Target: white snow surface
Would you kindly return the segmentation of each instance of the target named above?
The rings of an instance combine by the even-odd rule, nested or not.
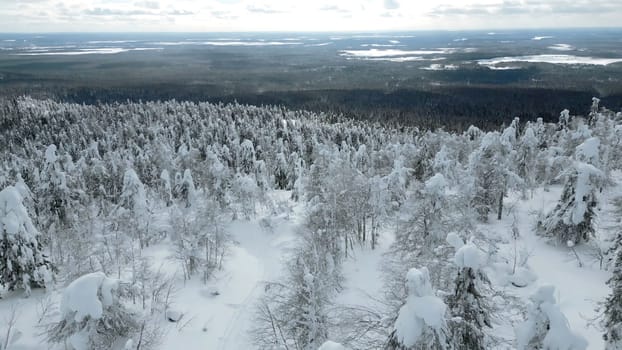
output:
[[[155,42],[151,44],[167,46],[178,46],[195,45],[218,46],[272,46],[295,45],[299,45],[303,44],[302,42],[284,41],[251,41],[233,40],[228,41],[177,41],[173,42],[169,41],[161,42]]]
[[[598,260],[594,258],[589,247],[579,246],[574,249],[581,260],[582,267],[573,252],[566,247],[552,245],[534,232],[534,224],[538,212],[548,212],[557,204],[562,190],[562,186],[553,186],[545,191],[541,187],[534,192],[532,199],[522,200],[517,192],[505,200],[505,206],[515,206],[510,214],[505,214],[501,221],[492,222],[480,227],[483,232],[487,232],[492,237],[502,237],[503,242],[498,243],[499,254],[507,258],[507,263],[495,264],[487,269],[488,275],[495,287],[503,290],[511,296],[516,296],[527,304],[540,286],[549,285],[555,286],[555,294],[557,305],[566,318],[570,329],[588,342],[587,350],[602,350],[604,346],[601,329],[590,323],[599,316],[598,308],[600,302],[604,301],[610,291],[606,283],[612,273],[600,268]],[[517,241],[518,247],[523,247],[528,258],[526,266],[517,268],[516,274],[512,275],[512,256],[514,248],[511,237],[511,228],[515,222],[521,233]],[[494,325],[494,333],[512,341],[515,337],[511,321]],[[521,279],[525,276],[530,282],[523,288],[517,288],[508,283],[515,278],[517,273]],[[609,190],[600,200],[605,204],[611,197],[622,194],[622,188],[618,187]],[[616,171],[611,175],[618,184],[622,178],[622,174]],[[599,220],[604,222],[609,220],[604,209]]]
[[[444,54],[449,52],[446,50],[435,49],[433,50],[410,50],[388,49],[370,49],[368,50],[342,50],[340,53],[341,56],[352,57],[362,57],[366,58],[373,57],[386,57],[397,56],[420,55],[425,55]]]
[[[551,39],[555,37],[552,36],[535,36],[530,40],[539,41],[546,39]]]
[[[172,329],[164,340],[161,349],[176,349],[182,343],[184,350],[220,349],[224,350],[255,349],[252,338],[247,334],[253,325],[256,309],[256,303],[265,291],[265,282],[278,280],[282,274],[288,254],[295,244],[295,231],[301,217],[298,213],[302,208],[297,206],[292,216],[282,214],[271,218],[274,228],[274,232],[267,232],[259,225],[260,217],[255,219],[234,221],[228,225],[227,231],[231,234],[236,243],[230,250],[223,264],[223,269],[215,273],[205,285],[198,277],[184,283],[180,281],[180,290],[176,295],[173,307],[184,314],[180,324],[189,323],[180,330]],[[156,261],[165,261],[170,255],[170,248],[164,244],[152,248],[150,254]],[[289,197],[290,192],[276,191],[275,196],[282,199]],[[173,266],[173,273],[178,266]]]
[[[501,70],[499,71],[508,70],[517,70],[522,69],[522,67],[514,66],[496,66],[488,65],[487,68],[489,68],[491,70]]]
[[[558,51],[572,51],[577,49],[573,46],[568,44],[555,44],[547,48]]]
[[[539,55],[516,56],[508,57],[496,57],[496,58],[477,60],[478,64],[489,67],[493,67],[501,63],[523,62],[534,63],[568,64],[579,65],[601,65],[603,66],[619,62],[622,62],[622,58],[602,58],[582,56],[555,54],[543,54]]]
[[[370,61],[383,61],[401,63],[405,62],[428,61],[435,61],[444,60],[444,57],[438,57],[430,58],[432,57],[427,58],[422,56],[405,56],[395,57],[389,56],[391,57],[347,57],[347,59],[351,59],[355,58],[362,59]]]
[[[82,49],[75,51],[47,51],[29,52],[13,54],[16,56],[74,56],[96,54],[117,54],[126,52],[137,51],[163,50],[162,48],[98,48],[94,49]]]
[[[576,159],[594,164],[598,160],[599,154],[600,140],[596,137],[590,137],[581,144],[576,147],[575,155]]]
[[[442,65],[444,64],[431,64],[430,66],[419,68],[423,70],[435,71],[454,70],[460,69],[459,68],[459,66],[452,64]]]
[[[98,319],[102,317],[103,313],[103,308],[113,304],[113,292],[118,287],[119,281],[115,279],[109,278],[102,272],[97,272],[84,275],[75,280],[68,285],[63,292],[60,307],[63,317],[73,316],[77,323],[87,317]]]
[[[454,232],[450,232],[446,237],[446,241],[457,251],[462,248],[465,244],[464,239],[460,238],[458,234]]]
[[[457,251],[454,258],[454,263],[460,268],[468,268],[477,269],[481,267],[483,262],[484,262],[478,247],[472,242],[469,242],[463,246],[459,249]]]
[[[346,348],[342,345],[338,343],[331,341],[327,341],[321,345],[318,350],[346,350]]]

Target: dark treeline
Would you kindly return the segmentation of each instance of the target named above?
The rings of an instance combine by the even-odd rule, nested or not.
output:
[[[64,102],[84,104],[112,103],[117,102],[161,101],[173,99],[197,102],[228,103],[236,102],[254,105],[280,105],[292,109],[299,109],[343,115],[356,120],[368,120],[433,129],[442,127],[448,130],[463,131],[472,124],[486,130],[493,130],[517,117],[527,121],[542,117],[545,122],[555,121],[561,109],[568,108],[572,113],[584,114],[588,112],[584,102],[599,94],[593,91],[560,90],[556,89],[477,86],[456,86],[434,87],[427,90],[402,89],[391,91],[374,89],[284,91],[272,91],[260,93],[245,93],[223,94],[220,88],[210,85],[191,86],[174,84],[159,84],[161,85],[98,88],[80,87],[49,88],[45,87],[14,88],[6,93],[15,96],[26,94],[42,97],[49,97]],[[614,111],[622,109],[622,95],[612,95],[601,99]]]

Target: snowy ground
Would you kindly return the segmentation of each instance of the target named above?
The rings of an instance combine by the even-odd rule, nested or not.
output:
[[[529,253],[528,265],[536,279],[525,288],[518,288],[507,283],[507,277],[498,269],[492,272],[490,276],[496,288],[503,290],[509,295],[519,297],[527,304],[530,297],[541,285],[555,285],[557,302],[568,320],[571,329],[589,341],[588,349],[603,350],[602,330],[598,326],[598,307],[611,290],[605,285],[611,273],[600,268],[600,262],[594,255],[594,248],[577,247],[576,254],[566,246],[557,246],[547,242],[541,237],[536,235],[534,230],[538,213],[546,213],[552,209],[560,198],[562,187],[553,187],[548,191],[538,190],[534,192],[532,199],[523,201],[518,194],[507,199],[505,204],[511,210],[501,221],[494,220],[488,225],[482,225],[481,229],[489,236],[495,236],[508,243],[497,246],[500,252],[510,259],[512,258],[513,244],[510,237],[512,225],[515,220],[520,233],[517,245]],[[606,203],[598,215],[601,223],[609,220]],[[612,193],[619,193],[617,188],[602,197],[602,202],[605,203],[612,197]],[[512,333],[511,329],[499,329],[500,334]],[[602,226],[598,233],[605,232]]]
[[[162,348],[171,349],[183,344],[184,350],[205,349],[248,349],[253,347],[247,333],[251,327],[257,301],[264,291],[266,281],[277,280],[282,272],[283,262],[291,248],[295,243],[295,231],[299,223],[301,206],[295,208],[292,216],[284,214],[268,217],[273,229],[267,229],[260,224],[259,219],[235,221],[229,225],[228,231],[233,237],[235,244],[230,250],[222,271],[218,271],[206,284],[198,279],[188,282],[176,296],[174,308],[184,313],[184,318],[177,326],[169,331]],[[287,193],[278,193],[286,199]]]
[[[387,251],[394,239],[392,230],[384,230],[381,234],[375,250],[371,250],[367,244],[365,247],[356,247],[349,258],[343,263],[343,274],[346,278],[343,290],[336,301],[337,304],[348,305],[364,305],[372,299],[381,297],[384,279],[382,273],[381,268],[383,256]]]
[[[277,229],[273,232],[267,232],[260,227],[257,221],[236,221],[231,224],[229,230],[233,235],[236,243],[230,252],[223,269],[206,284],[197,279],[189,282],[176,296],[174,308],[184,313],[184,317],[176,329],[170,331],[163,345],[165,349],[173,348],[177,345],[184,344],[184,349],[247,349],[252,347],[246,333],[250,327],[253,316],[255,302],[264,290],[264,282],[278,278],[282,264],[282,260],[293,240],[293,233],[296,222],[279,217],[274,219]],[[212,294],[218,292],[217,296]]]
[[[181,347],[185,350],[202,349],[252,349],[253,345],[247,334],[254,316],[255,303],[264,292],[265,281],[278,280],[282,273],[284,260],[295,243],[296,227],[300,224],[303,208],[298,204],[291,215],[282,214],[270,217],[274,230],[265,230],[259,219],[234,221],[228,228],[236,244],[232,247],[222,270],[217,272],[206,285],[198,277],[184,284],[180,279],[173,308],[185,313],[179,324],[170,324],[161,348],[172,349]],[[529,296],[541,285],[550,284],[556,286],[556,297],[573,330],[585,337],[589,342],[589,349],[599,350],[603,348],[600,329],[590,324],[597,316],[596,308],[609,292],[605,283],[611,273],[600,269],[599,263],[587,250],[577,249],[582,265],[568,248],[553,246],[534,234],[533,229],[537,211],[550,209],[559,197],[561,188],[552,188],[547,192],[537,190],[531,200],[523,201],[518,196],[508,198],[506,203],[509,213],[501,221],[491,220],[490,224],[480,226],[486,235],[498,237],[499,254],[511,253],[513,245],[510,234],[512,223],[516,220],[520,233],[518,244],[530,252],[528,264],[537,279],[525,288],[518,288],[507,283],[507,275],[498,267],[489,269],[494,287],[527,303]],[[386,231],[381,238],[378,249],[356,248],[352,257],[344,262],[343,271],[346,278],[343,291],[336,301],[338,305],[364,305],[372,303],[372,299],[380,297],[383,280],[379,269],[382,257],[392,240],[392,235]],[[44,307],[59,299],[59,289],[46,292],[36,290],[29,299],[23,299],[19,293],[7,294],[0,302],[0,332],[4,332],[5,322],[14,304],[18,308],[16,329],[21,333],[8,348],[12,350],[31,350],[44,348],[38,335],[42,332],[37,323]],[[165,243],[149,249],[148,254],[171,271],[177,270],[176,263],[168,258],[170,252]],[[509,337],[514,333],[509,322],[497,326],[494,332]],[[601,211],[601,222],[609,221],[606,204]]]

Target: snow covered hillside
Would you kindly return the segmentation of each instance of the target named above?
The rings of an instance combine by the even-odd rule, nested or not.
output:
[[[594,98],[590,114],[581,118],[562,110],[558,124],[515,120],[495,132],[472,127],[461,133],[400,128],[281,108],[178,102],[77,105],[25,98],[0,103],[0,350],[61,349],[267,349],[271,350],[416,349],[622,349],[622,114],[605,110]]]

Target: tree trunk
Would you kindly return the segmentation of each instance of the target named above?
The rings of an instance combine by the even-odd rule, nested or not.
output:
[[[499,197],[498,204],[498,212],[497,219],[500,220],[502,219],[503,207],[504,191],[502,191]]]
[[[376,222],[375,217],[376,216],[372,215],[371,220],[371,246],[372,250],[374,250],[376,245]]]
[[[348,240],[347,233],[344,233],[344,238],[345,248],[344,257],[347,258],[348,256]]]

